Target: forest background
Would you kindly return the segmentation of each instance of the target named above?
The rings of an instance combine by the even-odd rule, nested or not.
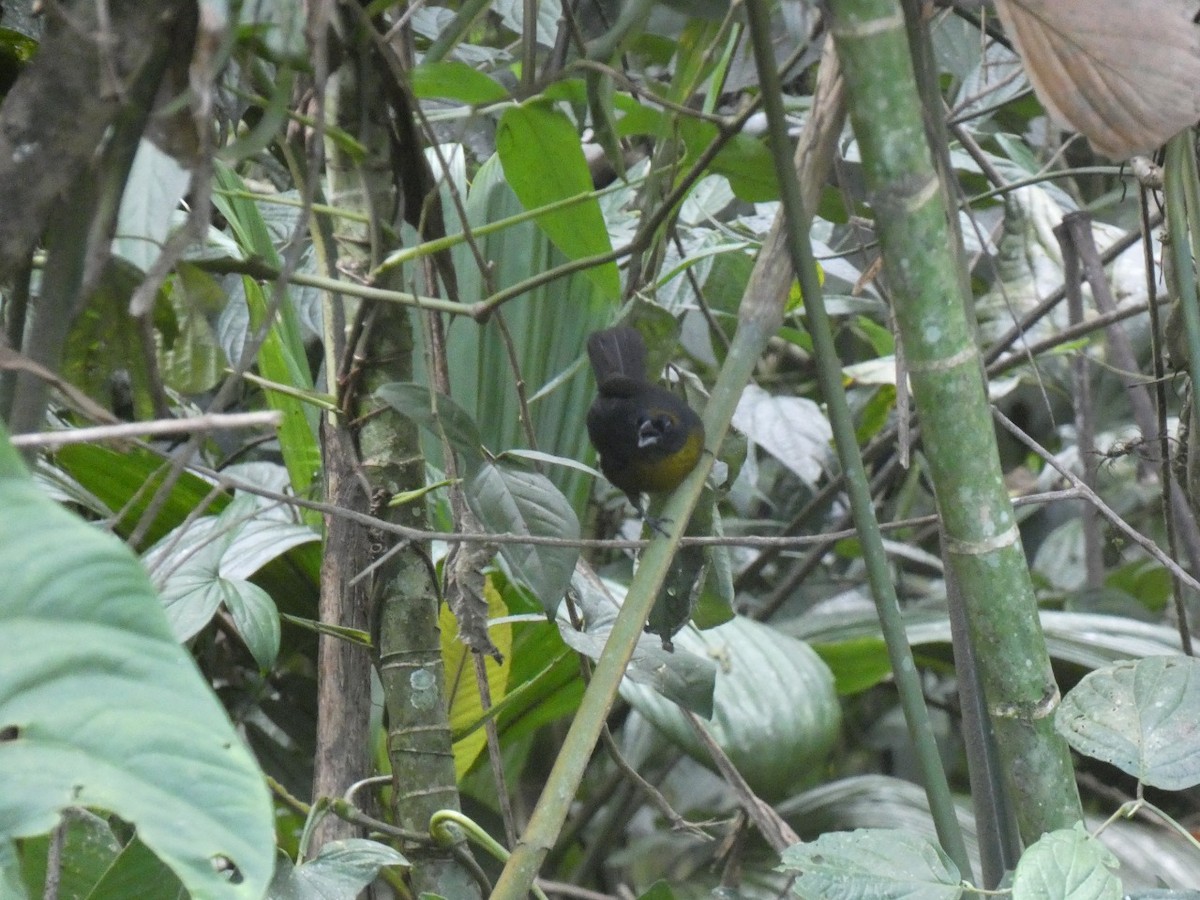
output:
[[[0,897],[526,897],[959,897],[973,885],[1030,897],[1178,896],[1200,882],[1197,805],[1200,680],[1191,652],[1200,573],[1198,401],[1189,386],[1200,347],[1194,244],[1200,237],[1200,183],[1192,125],[1200,111],[1200,3],[836,1],[828,3],[485,2],[117,0],[35,4],[8,0],[0,11],[0,573]],[[705,415],[708,453],[676,493],[655,501],[663,532],[645,528],[597,472],[583,422],[595,388],[583,354],[588,334],[621,320],[646,336],[653,370]]]

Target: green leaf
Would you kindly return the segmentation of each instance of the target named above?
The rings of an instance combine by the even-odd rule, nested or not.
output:
[[[664,697],[672,708],[676,704],[705,718],[712,717],[716,666],[711,658],[695,652],[691,647],[669,651],[664,649],[660,640],[647,634],[640,636],[626,671],[626,683],[644,687],[655,695]],[[610,583],[593,581],[594,576],[581,573],[573,581],[574,597],[583,621],[584,630],[580,631],[561,614],[556,620],[563,641],[577,651],[597,661],[606,647],[624,594],[616,595],[616,586]]]
[[[467,502],[487,531],[493,533],[508,533],[576,540],[580,534],[580,527],[574,511],[563,496],[545,476],[507,464],[484,462],[471,474],[466,489]],[[555,611],[569,584],[580,552],[575,547],[505,543],[499,545],[500,553],[516,577],[528,585],[548,612]]]
[[[177,639],[187,641],[206,626],[223,603],[259,666],[266,670],[273,664],[280,642],[279,615],[273,600],[263,589],[247,580],[267,563],[299,545],[319,540],[319,534],[309,527],[272,517],[272,510],[250,495],[241,495],[217,517],[202,517],[174,532],[145,554],[147,568],[162,575],[162,601]]]
[[[281,637],[279,613],[271,597],[261,588],[247,580],[221,578],[219,584],[223,603],[229,611],[236,629],[245,642],[260,669],[266,671],[272,667],[279,652]]]
[[[468,458],[479,458],[482,441],[477,424],[466,411],[450,397],[434,392],[426,385],[396,382],[383,385],[376,389],[375,397],[387,404],[403,416],[428,430],[435,438],[440,439],[439,425],[453,448]],[[431,406],[431,398],[436,398],[436,416]]]
[[[293,94],[292,88],[295,78],[295,70],[289,65],[276,66],[271,96],[267,98],[258,118],[248,130],[239,132],[233,141],[218,149],[218,156],[224,163],[233,164],[257,155],[265,150],[278,139],[281,130],[288,118],[290,101]]]
[[[90,894],[86,895],[87,900],[126,900],[131,897],[136,897],[140,900],[187,900],[187,893],[177,877],[144,843],[135,837],[125,846]]]
[[[763,202],[778,199],[779,190],[770,153],[763,142],[748,135],[738,134],[728,141],[710,163],[709,172],[726,176],[736,196],[746,202]],[[717,136],[716,125],[687,117],[679,119],[680,133],[687,147],[689,162],[698,157]]]
[[[107,821],[94,813],[80,808],[64,809],[60,834],[62,841],[58,884],[60,897],[92,897],[92,890],[105,874],[121,852],[121,847]],[[20,849],[22,875],[30,895],[43,897],[50,842],[50,835],[23,840]],[[11,896],[0,888],[0,897]]]
[[[1157,656],[1134,661],[1125,660],[1090,673],[1065,696],[1055,716],[1055,726],[1077,752],[1108,762],[1147,785],[1178,791],[1200,783],[1200,736],[1195,723],[1200,720],[1200,660],[1188,657]]]
[[[1021,855],[1014,874],[1012,889],[1013,900],[1120,900],[1124,893],[1121,881],[1109,870],[1117,867],[1118,862],[1112,853],[1086,831],[1080,822],[1074,828],[1057,830],[1043,835]]]
[[[820,766],[838,737],[841,714],[831,672],[808,645],[755,621],[740,616],[723,625],[701,632],[686,630],[676,635],[677,650],[717,662],[712,713],[706,726],[753,789],[766,799],[787,796],[820,772]],[[621,685],[622,696],[675,743],[704,764],[712,763],[676,704],[627,678]]]
[[[576,656],[564,643],[555,624],[540,616],[534,621],[518,621],[513,623],[513,643],[507,693],[504,699],[495,706],[497,722],[506,746],[508,742],[532,735],[542,726],[575,712],[582,694],[583,684]],[[516,587],[498,572],[489,579],[499,587],[509,609],[513,610],[520,603]]]
[[[22,873],[16,853],[14,843],[9,840],[0,840],[0,897],[4,897],[10,900],[28,900],[29,894],[25,884],[22,880]]]
[[[307,363],[298,321],[290,303],[286,301],[280,304],[277,319],[269,330],[256,358],[259,373],[266,379],[293,389],[289,392],[265,390],[268,407],[283,413],[283,420],[279,427],[280,449],[291,479],[292,487],[297,495],[306,496],[322,463],[320,448],[317,438],[317,410],[315,406],[298,398],[297,393],[313,392],[314,387]],[[268,311],[267,297],[261,286],[246,276],[242,280],[253,329],[257,329]]]
[[[831,425],[818,404],[805,397],[774,395],[752,383],[743,390],[732,420],[733,426],[777,459],[805,483],[813,486],[825,475],[832,437]]]
[[[315,857],[295,867],[286,856],[280,859],[267,896],[268,900],[328,900],[332,898],[353,897],[376,878],[381,867],[394,865],[407,866],[408,862],[402,854],[387,845],[364,839],[348,839],[325,843]]]
[[[891,675],[891,665],[884,640],[876,637],[864,637],[837,642],[813,645],[813,649],[829,667],[833,674],[838,694],[844,696],[860,693],[878,684]]]
[[[957,900],[963,893],[957,868],[941,849],[920,836],[904,831],[885,829],[860,829],[850,832],[825,833],[813,842],[794,845],[784,850],[780,870],[801,875],[792,886],[798,896],[837,900],[869,897],[873,900],[907,900],[918,897],[922,900]]]
[[[63,374],[66,379],[83,390],[103,407],[112,409],[118,385],[127,384],[134,416],[139,419],[154,418],[154,409],[149,390],[150,378],[140,324],[129,315],[128,304],[133,291],[142,280],[142,274],[126,260],[114,256],[105,267],[99,284],[83,310],[70,327],[65,348]],[[160,301],[156,306],[156,325],[162,330],[164,308],[167,319],[171,317],[170,305]]]
[[[505,111],[498,125],[496,142],[506,179],[525,208],[531,210],[593,190],[593,185],[576,129],[567,117],[543,101],[532,101]],[[572,260],[611,252],[612,248],[607,229],[598,201],[593,199],[584,203],[539,216],[536,221],[557,248]],[[587,269],[587,274],[605,296],[614,299],[620,296],[620,281],[615,261]]]
[[[223,162],[217,161],[214,166],[214,179],[219,190],[213,192],[212,202],[229,224],[240,248],[248,254],[257,257],[273,269],[278,270],[282,263],[265,222],[254,201],[247,196],[247,187],[235,171]]]
[[[508,99],[508,92],[501,84],[485,74],[462,62],[452,61],[441,61],[433,63],[423,63],[412,69],[410,75],[410,85],[415,96],[420,99],[450,99],[473,105],[480,105],[499,102]]]
[[[0,842],[49,832],[67,806],[109,810],[137,827],[139,838],[173,870],[194,898],[260,898],[269,882],[273,865],[274,839],[272,806],[260,771],[189,656],[175,641],[141,564],[114,538],[88,526],[46,498],[24,472],[18,456],[6,440],[0,443],[0,568],[6,574],[0,594],[0,728],[16,736],[0,743]],[[236,883],[213,866],[226,861],[237,868]]]
[[[223,377],[228,362],[210,323],[210,317],[222,309],[228,297],[213,277],[190,263],[178,263],[176,275],[168,281],[168,298],[174,311],[177,331],[172,340],[159,339],[159,353],[163,379],[174,390],[187,394],[198,394],[213,389]]]
[[[181,200],[188,191],[191,173],[147,138],[143,138],[140,142],[122,194],[112,251],[145,273],[156,260],[175,222],[175,215]]]
[[[676,894],[665,881],[658,881],[639,896],[638,900],[675,900]]]

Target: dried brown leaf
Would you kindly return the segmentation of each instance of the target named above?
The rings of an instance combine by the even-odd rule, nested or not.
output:
[[[1200,0],[997,0],[997,8],[1006,30],[1016,44],[1038,96],[1051,114],[1086,135],[1096,149],[1115,160],[1153,150],[1200,116]]]

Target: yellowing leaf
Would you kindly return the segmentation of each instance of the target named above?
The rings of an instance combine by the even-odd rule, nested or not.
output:
[[[1156,148],[1186,126],[1200,119],[1200,46],[1200,0],[1156,0],[1152,4],[1135,0],[997,0],[997,8],[1006,30],[1016,44],[1038,96],[1050,113],[1084,134],[1098,150],[1116,160]]]
[[[443,604],[439,618],[442,654],[446,675],[446,689],[452,733],[456,736],[453,746],[457,779],[462,779],[486,745],[486,736],[482,725],[467,733],[462,733],[480,722],[484,714],[479,692],[475,666],[468,650],[457,638],[457,620],[448,607]],[[490,627],[489,632],[493,642],[505,660],[500,665],[489,657],[484,657],[491,703],[494,707],[505,697],[511,664],[512,625],[507,623]],[[485,581],[484,592],[488,602],[488,619],[495,619],[506,615],[507,607],[489,575]]]

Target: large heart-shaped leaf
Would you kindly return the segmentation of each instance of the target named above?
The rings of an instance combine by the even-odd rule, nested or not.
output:
[[[1200,661],[1190,657],[1157,656],[1135,661],[1125,660],[1088,674],[1066,697],[1056,713],[1055,725],[1076,751],[1112,764],[1149,785],[1177,791],[1200,784]]]
[[[959,872],[954,864],[942,850],[921,836],[908,832],[886,829],[861,829],[851,832],[827,833],[811,843],[797,844],[784,851],[782,869],[800,876],[794,887],[798,895],[834,898],[869,897],[884,900],[920,897],[929,900],[955,900],[962,895]]]
[[[0,608],[0,814],[0,844],[50,831],[68,806],[108,810],[136,826],[139,838],[173,870],[194,898],[260,898],[274,870],[273,808],[260,771],[191,659],[175,641],[146,574],[134,556],[115,539],[87,525],[45,497],[29,478],[6,437],[0,432]]]
[[[786,796],[816,776],[840,729],[840,710],[830,670],[807,644],[753,620],[740,617],[704,632],[682,631],[674,638],[679,651],[717,662],[712,714],[706,727],[756,793],[768,799]],[[677,704],[659,693],[626,677],[621,686],[622,696],[677,744],[704,763],[709,758]]]
[[[482,462],[468,478],[466,495],[470,507],[488,532],[521,534],[574,540],[580,536],[580,527],[574,511],[564,497],[544,475],[508,464]],[[532,590],[548,612],[554,612],[567,589],[579,553],[575,547],[535,544],[504,543],[500,545],[500,552],[514,574]]]

